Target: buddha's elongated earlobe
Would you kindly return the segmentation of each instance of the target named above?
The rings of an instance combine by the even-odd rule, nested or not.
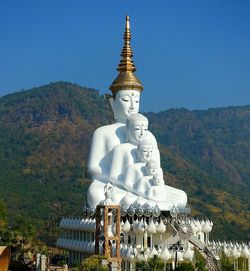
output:
[[[105,96],[112,110],[113,114],[114,120],[117,120],[117,112],[114,99],[112,95],[106,94],[105,95]]]
[[[125,142],[130,142],[130,137],[128,128],[126,126],[126,133]]]

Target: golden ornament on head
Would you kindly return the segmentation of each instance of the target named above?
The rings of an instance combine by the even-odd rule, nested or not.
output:
[[[124,37],[124,44],[121,55],[121,59],[117,69],[119,72],[118,76],[116,78],[113,82],[109,89],[112,91],[113,97],[115,97],[117,92],[120,90],[133,90],[142,91],[143,87],[140,81],[134,74],[136,70],[135,66],[132,59],[133,55],[130,43],[131,38],[130,29],[130,21],[129,16],[126,16],[126,23]]]

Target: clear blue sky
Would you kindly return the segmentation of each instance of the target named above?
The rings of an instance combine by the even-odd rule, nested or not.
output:
[[[22,89],[27,89],[60,80],[68,81],[98,89],[103,93],[108,92],[108,87],[116,76],[116,68],[119,61],[126,14],[131,16],[132,46],[134,53],[134,61],[138,70],[137,74],[144,86],[141,107],[142,111],[157,111],[175,107],[185,107],[191,109],[202,109],[221,106],[250,104],[250,0],[242,0],[111,0],[0,0],[0,96]]]

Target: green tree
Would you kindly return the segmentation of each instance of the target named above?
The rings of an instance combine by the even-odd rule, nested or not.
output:
[[[5,226],[6,225],[7,213],[5,204],[0,200],[0,230],[2,230]]]
[[[197,249],[194,250],[195,260],[195,267],[196,271],[207,271],[206,265],[206,261],[205,259]]]
[[[159,271],[163,270],[164,266],[164,264],[163,260],[158,257],[155,254],[154,257],[148,260],[149,269],[153,271]]]
[[[164,263],[160,258],[155,255],[154,256],[154,257],[149,259],[147,262],[137,262],[136,265],[136,270],[139,271],[160,271],[164,270]]]
[[[78,269],[80,271],[107,271],[109,270],[107,266],[103,266],[102,263],[103,260],[107,259],[106,257],[97,255],[93,255],[83,260]]]
[[[194,271],[195,269],[193,265],[191,265],[193,264],[189,262],[187,263],[183,262],[185,263],[182,263],[174,270],[179,271]]]
[[[219,266],[220,266],[221,271],[234,271],[234,265],[232,259],[225,254],[223,250],[220,254]]]
[[[142,262],[137,262],[136,265],[136,271],[148,271],[149,269],[148,270],[148,265],[146,261],[140,261]]]

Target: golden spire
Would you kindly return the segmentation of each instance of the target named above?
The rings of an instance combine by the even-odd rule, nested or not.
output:
[[[124,35],[124,44],[121,55],[121,59],[117,69],[119,73],[116,79],[115,79],[110,87],[110,90],[112,91],[114,98],[118,90],[135,90],[142,91],[143,87],[139,79],[133,74],[136,70],[135,66],[132,59],[133,55],[130,43],[131,38],[130,29],[130,21],[129,16],[126,16],[126,23]]]

